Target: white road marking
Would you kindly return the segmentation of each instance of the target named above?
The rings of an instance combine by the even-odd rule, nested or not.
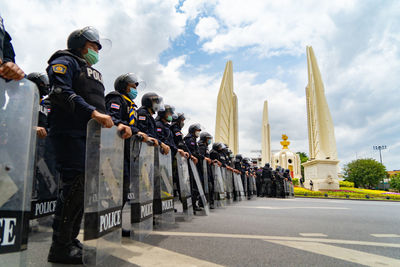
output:
[[[322,233],[299,233],[299,235],[306,237],[326,237],[328,236]]]
[[[180,266],[191,266],[218,267],[223,266],[216,264],[175,252],[171,251],[144,243],[133,241],[128,238],[123,238],[122,245],[120,249],[115,250],[112,254],[117,257],[125,261],[141,266],[145,267],[156,266],[169,266],[173,267]]]
[[[279,236],[252,235],[242,234],[233,234],[211,233],[204,233],[182,232],[174,232],[154,231],[150,234],[156,235],[169,236],[176,236],[199,237],[206,237],[229,238],[255,239],[268,240],[283,240],[288,241],[311,242],[315,242],[337,244],[364,245],[368,246],[387,247],[400,248],[400,244],[392,243],[373,242],[367,241],[347,240],[320,238],[297,237]]]
[[[306,206],[301,206],[283,207],[264,206],[230,206],[231,209],[231,207],[236,208],[241,208],[260,209],[278,210],[293,209],[313,209],[332,210],[348,210],[351,208],[341,207],[324,207]]]
[[[399,238],[400,236],[399,234],[371,234],[371,236],[383,238]]]
[[[383,256],[340,247],[324,244],[316,242],[309,242],[287,241],[280,241],[264,240],[269,242],[294,248],[322,255],[339,259],[363,265],[372,266],[400,266],[400,260]]]

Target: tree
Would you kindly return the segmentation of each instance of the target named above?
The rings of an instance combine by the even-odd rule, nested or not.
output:
[[[361,159],[355,160],[345,165],[344,170],[344,177],[346,181],[350,181],[355,183],[355,187],[372,188],[376,187],[379,183],[381,181],[385,178],[387,174],[385,166],[379,162],[373,159],[368,158],[366,159]]]
[[[301,174],[304,180],[304,168],[302,164],[305,162],[307,162],[309,158],[308,157],[306,153],[304,152],[297,152],[297,155],[298,153],[300,158],[301,164]]]
[[[396,175],[391,176],[389,183],[390,183],[391,188],[396,189],[394,190],[400,191],[400,176],[396,174]]]

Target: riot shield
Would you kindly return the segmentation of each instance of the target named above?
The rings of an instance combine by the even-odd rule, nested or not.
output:
[[[202,163],[203,180],[203,184],[204,192],[207,202],[210,203],[210,192],[209,185],[208,172],[208,168],[207,161],[204,159]]]
[[[235,198],[234,200],[237,201],[239,201],[240,197],[240,192],[238,183],[237,178],[237,173],[233,173],[233,187]]]
[[[223,180],[222,176],[221,167],[217,166],[218,165],[213,165],[212,170],[213,170],[214,180],[214,188],[215,196],[214,201],[216,205],[216,207],[223,207],[225,203],[225,194]]]
[[[227,169],[223,167],[222,169],[221,167],[222,183],[222,190],[224,194],[224,197],[222,201],[225,207],[228,203],[228,199],[227,184]]]
[[[0,194],[0,266],[26,266],[26,253],[28,237],[31,198],[35,147],[36,143],[36,130],[39,98],[36,86],[28,80],[6,82],[0,77]]]
[[[154,199],[153,203],[154,221],[154,227],[160,229],[171,227],[175,222],[174,211],[173,198],[174,200],[173,191],[171,152],[166,155],[162,154],[159,148],[154,150]]]
[[[243,184],[241,179],[241,175],[236,173],[237,174],[233,174],[235,175],[235,179],[237,186],[238,195],[238,199],[239,201],[243,200],[244,196],[244,191]]]
[[[284,194],[285,198],[289,198],[290,197],[290,193],[289,182],[288,180],[284,179]]]
[[[130,160],[131,158],[130,175],[130,192],[133,192],[134,197],[128,201],[131,207],[131,238],[138,241],[143,241],[150,233],[153,229],[153,211],[154,165],[154,147],[145,143],[138,139],[131,141]]]
[[[35,166],[32,195],[31,208],[31,219],[36,219],[54,214],[58,190],[59,174],[56,169],[56,164],[54,156],[54,149],[50,138],[43,139],[37,139],[36,151]]]
[[[226,189],[227,203],[230,204],[233,202],[233,198],[232,181],[232,171],[227,169],[226,168],[225,174],[226,178],[225,179]]]
[[[194,176],[194,180],[197,186],[197,188],[199,192],[200,198],[203,204],[203,207],[204,215],[209,215],[209,206],[205,196],[201,180],[196,166],[192,160],[190,158],[189,163],[190,167],[193,175]]]
[[[255,177],[252,177],[253,189],[253,194],[257,196],[257,192],[256,179]]]
[[[193,205],[191,195],[190,178],[187,159],[182,156],[178,153],[176,155],[178,172],[179,180],[179,193],[182,206],[181,208],[177,209],[179,215],[183,215],[184,220],[188,221],[193,218]]]
[[[84,265],[97,265],[103,261],[121,245],[121,220],[122,198],[124,143],[115,126],[109,129],[103,128],[96,120],[90,120],[87,127],[85,177],[84,212],[84,238],[83,259]]]

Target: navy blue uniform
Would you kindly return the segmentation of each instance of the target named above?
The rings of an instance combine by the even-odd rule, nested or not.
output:
[[[49,136],[54,146],[57,164],[62,182],[62,190],[58,197],[53,225],[53,241],[63,245],[68,245],[74,242],[79,232],[83,212],[84,180],[87,123],[91,118],[92,111],[97,110],[105,115],[104,88],[101,74],[96,70],[88,65],[78,54],[70,50],[61,50],[52,55],[48,62],[47,70],[51,89],[50,98],[52,107],[51,114],[49,118],[50,128]]]
[[[11,37],[5,29],[4,26],[3,19],[0,15],[0,56],[3,62],[3,63],[8,62],[15,62],[15,53],[13,47],[11,43],[12,38]]]
[[[115,125],[117,125],[121,123],[125,125],[130,126],[133,135],[137,134],[139,131],[135,124],[137,123],[136,110],[137,107],[133,100],[129,99],[127,96],[115,91],[108,93],[105,99],[105,103],[107,112],[111,117]],[[130,198],[128,198],[130,191],[130,152],[131,138],[124,140],[124,163],[123,186],[123,204]],[[131,117],[130,115],[131,111],[133,113]]]
[[[176,146],[177,146],[177,148],[181,149],[190,154],[191,154],[183,139],[183,135],[181,131],[181,128],[175,123],[173,124],[172,124],[170,128],[173,134],[173,138]]]
[[[170,126],[168,122],[164,122],[160,119],[158,118],[156,121],[156,129],[157,135],[159,140],[170,147],[172,153],[170,154],[174,157],[177,152],[178,148],[174,142],[173,133],[170,128]]]
[[[142,132],[147,134],[148,136],[156,139],[159,140],[156,130],[156,124],[155,120],[146,107],[142,106],[137,111],[137,128]]]

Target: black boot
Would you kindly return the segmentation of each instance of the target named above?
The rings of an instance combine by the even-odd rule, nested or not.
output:
[[[51,262],[55,263],[74,264],[83,264],[82,259],[82,251],[72,243],[68,245],[59,244],[55,242],[53,242],[50,249],[48,257],[48,261]]]

